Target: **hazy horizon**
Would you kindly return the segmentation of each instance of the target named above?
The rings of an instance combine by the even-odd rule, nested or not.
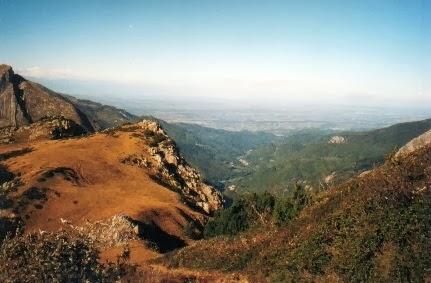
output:
[[[50,1],[20,1],[0,0],[0,23],[2,27],[0,51],[0,62],[12,65],[17,72],[56,90],[74,95],[109,97],[127,100],[137,99],[169,101],[194,100],[204,103],[220,102],[240,106],[248,105],[281,107],[291,104],[322,104],[423,108],[431,102],[431,55],[431,1],[312,1],[305,3],[294,1],[77,1],[70,2]]]

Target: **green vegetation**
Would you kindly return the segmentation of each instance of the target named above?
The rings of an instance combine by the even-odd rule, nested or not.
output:
[[[232,178],[236,176],[235,163],[238,163],[237,158],[243,155],[248,151],[262,144],[268,144],[279,139],[271,134],[259,132],[255,133],[247,131],[234,132],[209,128],[196,125],[179,123],[167,123],[163,121],[158,121],[166,131],[169,136],[175,141],[179,148],[181,155],[193,166],[199,169],[205,179],[214,186],[221,188],[223,187],[222,181]]]
[[[236,186],[238,192],[257,192],[267,190],[274,192],[281,192],[290,191],[298,181],[304,181],[317,190],[326,189],[339,183],[358,173],[372,168],[383,163],[386,155],[400,147],[413,138],[423,133],[431,128],[431,119],[417,122],[398,124],[387,128],[365,132],[348,132],[329,135],[295,135],[287,138],[281,143],[261,146],[256,149],[246,156],[249,166],[243,167],[237,178],[230,179],[228,183]],[[328,143],[331,137],[336,135],[344,137],[347,142],[339,144]],[[332,175],[330,182],[325,182],[325,178]]]
[[[158,146],[158,144],[165,140],[166,138],[164,135],[154,132],[150,130],[146,130],[145,129],[144,136],[147,141],[149,145],[149,146],[153,147]]]
[[[385,164],[362,177],[357,177],[337,187],[319,194],[314,203],[304,208],[297,217],[284,226],[257,230],[250,229],[237,235],[228,237],[217,237],[201,241],[195,245],[168,256],[163,260],[170,266],[178,266],[208,270],[218,270],[246,273],[252,281],[295,282],[426,282],[431,278],[431,233],[431,191],[429,186],[431,178],[431,147],[418,150],[405,158],[388,160]]]
[[[267,133],[235,132],[213,129],[196,125],[158,121],[166,131],[175,141],[179,148],[180,152],[190,164],[199,169],[208,182],[221,189],[231,185],[235,185],[235,191],[225,191],[227,195],[235,197],[244,192],[258,192],[269,191],[276,194],[289,195],[294,189],[296,183],[301,182],[317,191],[331,187],[362,171],[368,170],[384,162],[386,156],[410,140],[431,128],[431,119],[415,122],[398,124],[387,128],[364,132],[344,132],[338,133],[313,129],[298,131],[286,137],[277,137]],[[343,136],[347,143],[331,144],[327,142],[334,136]],[[325,178],[332,175],[332,179],[325,183]],[[240,158],[248,163],[242,165]]]
[[[275,224],[280,226],[288,224],[305,206],[309,204],[311,199],[310,195],[306,192],[302,186],[296,185],[295,189],[292,197],[287,198],[277,197],[267,192],[260,194],[255,193],[243,196],[235,200],[232,205],[216,214],[213,219],[208,222],[204,228],[204,236],[208,238],[220,235],[228,235],[232,236],[249,229],[264,226]]]

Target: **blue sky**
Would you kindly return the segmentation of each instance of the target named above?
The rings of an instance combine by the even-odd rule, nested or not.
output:
[[[48,1],[0,0],[0,61],[9,64],[26,76],[45,81],[68,92],[84,92],[132,97],[139,96],[221,98],[240,102],[244,100],[287,102],[337,102],[375,104],[387,103],[402,104],[408,102],[420,105],[431,101],[431,1],[285,1],[221,0],[89,1]],[[56,81],[67,81],[67,84],[55,84]]]

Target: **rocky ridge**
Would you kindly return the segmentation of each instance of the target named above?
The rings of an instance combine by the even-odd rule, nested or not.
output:
[[[129,217],[122,215],[115,215],[108,219],[92,222],[88,222],[81,226],[74,226],[69,224],[67,220],[63,219],[63,223],[66,229],[71,228],[72,230],[88,237],[97,247],[102,248],[128,245],[127,244],[133,240],[139,240],[139,226],[133,223]]]
[[[166,134],[159,124],[153,121],[145,120],[136,124],[128,125],[121,127],[120,130],[133,130],[135,135],[139,135],[146,140],[149,147],[150,159],[143,156],[128,156],[122,160],[123,163],[149,170],[154,178],[170,187],[174,190],[179,192],[187,204],[197,207],[210,214],[223,207],[223,200],[221,194],[211,186],[204,183],[198,171],[188,165],[184,158],[180,156],[177,148],[175,144]]]
[[[19,75],[14,73],[13,68],[7,65],[0,65],[0,127],[18,127],[30,124],[41,120],[46,117],[57,117],[62,116],[73,121],[84,128],[89,132],[94,130],[88,118],[72,103],[62,96],[38,84],[29,81]]]

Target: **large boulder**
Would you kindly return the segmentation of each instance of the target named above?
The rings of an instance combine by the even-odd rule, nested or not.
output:
[[[396,153],[396,157],[403,156],[404,156],[418,149],[426,146],[431,144],[431,129],[423,134],[415,138],[406,144],[406,145],[399,149],[400,150]]]

